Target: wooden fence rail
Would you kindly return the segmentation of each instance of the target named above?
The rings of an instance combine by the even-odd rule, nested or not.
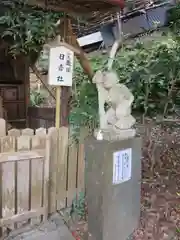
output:
[[[26,128],[22,130],[12,129],[6,133],[6,123],[4,119],[0,119],[0,204],[0,227],[7,227],[11,229],[15,226],[20,226],[28,221],[32,223],[38,223],[49,214],[71,205],[73,200],[77,193],[83,191],[84,187],[84,147],[82,143],[78,144],[70,141],[68,135],[68,128],[64,127],[57,129],[52,127],[47,130],[43,128],[40,128],[35,130]]]

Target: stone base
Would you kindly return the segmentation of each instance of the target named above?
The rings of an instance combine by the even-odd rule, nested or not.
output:
[[[136,130],[134,129],[128,129],[116,130],[112,129],[108,129],[106,130],[100,130],[95,133],[95,138],[98,140],[104,140],[113,141],[124,140],[134,138],[136,134]],[[100,137],[97,136],[99,135]]]
[[[99,141],[92,137],[88,137],[85,142],[85,151],[86,169],[85,173],[86,179],[86,189],[88,208],[88,228],[89,236],[88,240],[127,240],[131,233],[138,227],[140,215],[141,168],[141,139],[136,137],[129,139],[117,141],[111,141],[105,140]],[[131,158],[131,176],[128,181],[114,183],[114,174],[119,173],[122,165],[114,163],[114,153],[131,149],[130,160]],[[115,171],[113,167],[117,167]]]

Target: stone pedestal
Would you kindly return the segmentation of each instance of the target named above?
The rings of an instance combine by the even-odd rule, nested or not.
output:
[[[87,192],[88,210],[89,240],[126,240],[130,235],[138,226],[140,214],[140,202],[141,180],[141,138],[135,138],[119,141],[111,141],[105,140],[99,141],[92,137],[87,139],[85,143],[86,173],[86,186]],[[122,162],[130,164],[121,168]],[[123,175],[121,172],[126,168]]]

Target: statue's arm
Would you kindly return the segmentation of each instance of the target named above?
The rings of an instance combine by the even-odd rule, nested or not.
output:
[[[129,106],[133,103],[134,99],[134,97],[131,91],[124,85],[121,86],[121,87],[125,97],[125,101],[127,102]]]
[[[107,94],[105,90],[101,85],[102,84],[97,84],[98,95],[99,111],[100,128],[100,129],[104,129],[106,126],[107,122],[106,117],[106,113],[104,107],[105,101],[106,103]]]

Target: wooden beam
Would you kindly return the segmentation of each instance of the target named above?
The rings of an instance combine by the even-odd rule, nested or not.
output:
[[[45,88],[49,93],[51,97],[53,97],[54,100],[55,98],[55,96],[49,87],[48,84],[46,84],[42,78],[42,77],[40,73],[35,65],[32,65],[30,66],[33,72],[36,76],[41,82]]]
[[[80,47],[77,41],[77,39],[73,32],[70,18],[66,17],[64,17],[64,21],[62,23],[59,27],[60,31],[60,35],[68,45],[72,45],[73,47],[74,48],[79,50],[79,52],[76,51],[75,54],[86,74],[87,73],[89,77],[91,80],[94,74],[93,69],[92,71],[91,65],[87,57],[83,51]],[[71,108],[70,104],[71,94],[71,88],[67,87],[62,87],[61,96],[61,126],[68,126],[69,122],[68,121]]]
[[[41,207],[41,208],[34,210],[27,211],[19,214],[14,215],[10,217],[2,218],[0,220],[0,227],[5,227],[5,226],[13,224],[19,222],[27,220],[41,215],[44,215],[46,210],[45,208]]]
[[[59,4],[58,6],[56,5],[50,4],[46,5],[45,2],[40,2],[36,0],[28,0],[28,5],[40,8],[47,10],[50,10],[56,12],[64,12],[71,15],[72,16],[76,17],[83,16],[87,17],[89,14],[89,16],[93,13],[89,11],[90,10],[82,6],[78,9],[76,6],[76,9],[73,9],[73,7],[66,4]]]
[[[32,0],[28,0],[28,5],[33,6],[37,8],[41,8],[45,10],[50,10],[56,12],[65,12],[65,13],[75,17],[83,16],[87,18],[91,16],[93,12],[97,11],[100,12],[100,13],[110,11],[108,10],[118,11],[120,6],[123,6],[119,4],[121,3],[114,3],[109,1],[105,1],[105,0],[90,2],[93,0],[90,0],[87,2],[88,6],[86,6],[84,5],[82,0],[82,4],[80,3],[78,3],[78,4],[73,1],[70,2],[66,1],[59,1],[58,4],[48,3],[46,5],[46,1]],[[112,0],[115,1],[120,1],[118,0]]]
[[[68,24],[68,33],[70,34],[71,42],[72,46],[76,48],[77,49],[79,49],[80,53],[81,54],[76,54],[76,56],[85,72],[86,73],[88,74],[89,78],[92,78],[94,74],[94,72],[91,66],[90,62],[87,57],[83,50],[81,48],[77,40],[77,38],[73,32],[72,25],[71,26],[71,21],[69,21]]]
[[[71,89],[72,88],[68,87],[62,86],[61,89],[61,109],[60,124],[61,126],[68,127],[69,123],[69,119],[70,109],[71,109],[70,107]],[[59,26],[60,31],[60,35],[62,39],[61,40],[63,39],[66,43],[71,45],[71,42],[68,36],[69,36],[68,27],[68,17],[66,16],[64,16],[64,20],[62,24],[62,25]]]
[[[82,49],[79,44],[76,36],[73,32],[72,26],[70,18],[67,17],[65,17],[64,19],[60,20],[60,22],[58,26],[59,28],[59,32],[61,37],[64,37],[65,42],[58,42],[60,43],[55,42],[54,45],[57,46],[57,44],[66,47],[71,50],[73,51],[80,63],[84,71],[89,77],[91,80],[92,76],[93,78],[94,72],[88,59],[87,56]],[[53,47],[52,42],[45,44],[44,47],[47,48]],[[66,36],[64,36],[64,29],[67,28],[67,30],[65,34]],[[67,18],[67,22],[66,19],[66,18]],[[66,24],[66,28],[65,26]]]

